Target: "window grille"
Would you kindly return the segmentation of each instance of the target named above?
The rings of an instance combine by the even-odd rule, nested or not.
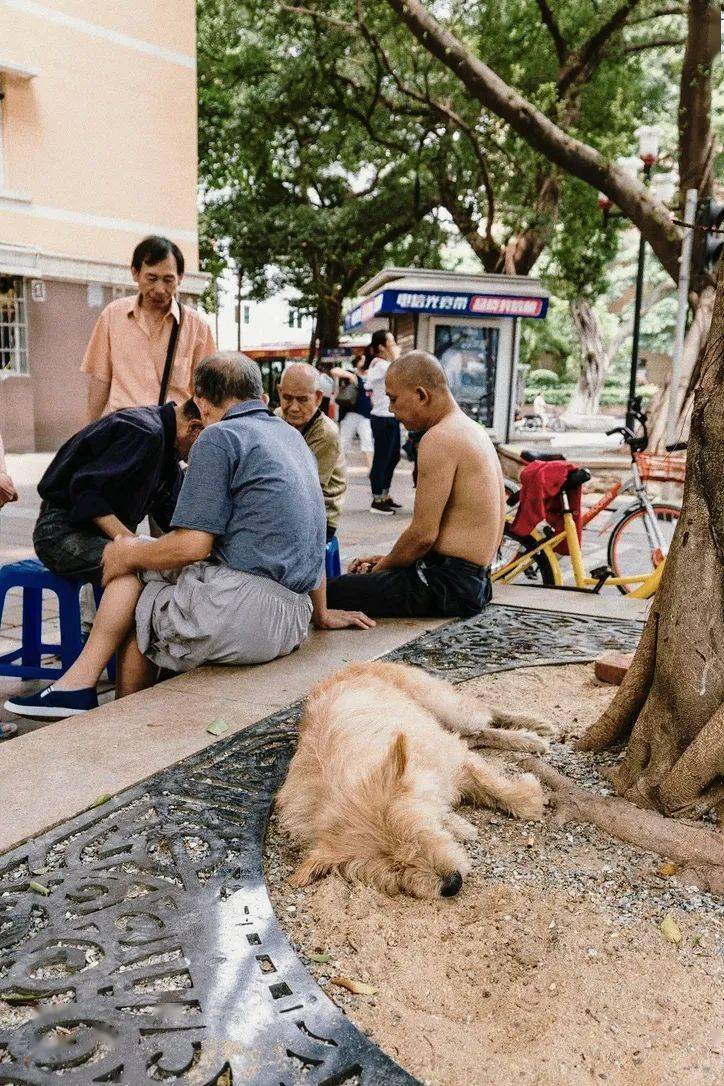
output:
[[[27,374],[27,330],[25,292],[23,279],[0,275],[0,373]]]

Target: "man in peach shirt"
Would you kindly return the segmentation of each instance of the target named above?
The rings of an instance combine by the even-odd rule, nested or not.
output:
[[[88,418],[90,422],[122,408],[158,405],[174,325],[177,329],[169,377],[163,399],[183,403],[193,395],[193,374],[198,361],[216,351],[211,329],[197,312],[188,306],[181,306],[176,297],[184,272],[184,258],[179,248],[167,238],[151,235],[139,243],[133,253],[131,268],[139,293],[133,298],[122,298],[112,302],[103,310],[91,337],[81,368],[90,378],[88,394]]]

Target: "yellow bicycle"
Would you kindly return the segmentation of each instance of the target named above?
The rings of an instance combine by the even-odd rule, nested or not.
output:
[[[660,582],[666,557],[680,513],[679,504],[652,500],[644,484],[646,478],[683,480],[683,460],[644,454],[648,438],[645,414],[636,414],[643,427],[643,436],[636,436],[627,427],[618,427],[608,433],[620,432],[631,451],[632,465],[631,476],[624,482],[616,482],[583,517],[584,526],[612,504],[618,494],[630,490],[636,498],[613,527],[608,543],[608,562],[586,574],[582,551],[567,491],[588,482],[592,474],[584,467],[571,472],[561,494],[564,529],[557,533],[547,524],[525,537],[516,536],[511,532],[512,513],[506,526],[504,539],[492,571],[492,580],[508,584],[520,577],[547,587],[566,587],[558,549],[565,542],[570,557],[575,589],[597,593],[605,586],[615,587],[632,598],[647,599],[654,595]],[[523,459],[564,459],[558,456],[523,453]],[[685,449],[685,442],[666,447],[669,453]],[[509,490],[508,504],[516,504],[517,494]]]

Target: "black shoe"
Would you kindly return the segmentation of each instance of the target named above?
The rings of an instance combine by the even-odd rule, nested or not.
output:
[[[396,502],[391,496],[387,496],[389,497],[383,500],[389,507],[395,510],[403,508],[401,504]]]
[[[378,500],[373,500],[371,504],[370,511],[375,514],[389,516],[395,515],[395,509],[390,506],[386,501]]]
[[[55,691],[52,685],[40,692],[22,697],[11,698],[5,702],[4,708],[17,715],[37,719],[46,719],[57,720],[81,714],[99,708],[95,686],[72,691]]]

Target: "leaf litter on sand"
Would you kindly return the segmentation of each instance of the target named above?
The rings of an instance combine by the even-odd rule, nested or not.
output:
[[[373,996],[377,994],[377,988],[368,984],[341,976],[337,976],[330,979],[330,983],[343,988],[355,995],[364,995]]]
[[[223,718],[216,718],[205,730],[210,734],[216,736],[220,736],[229,730],[229,726]]]
[[[678,946],[682,941],[682,933],[679,926],[672,916],[668,915],[662,921],[660,925],[661,934],[670,942]]]

